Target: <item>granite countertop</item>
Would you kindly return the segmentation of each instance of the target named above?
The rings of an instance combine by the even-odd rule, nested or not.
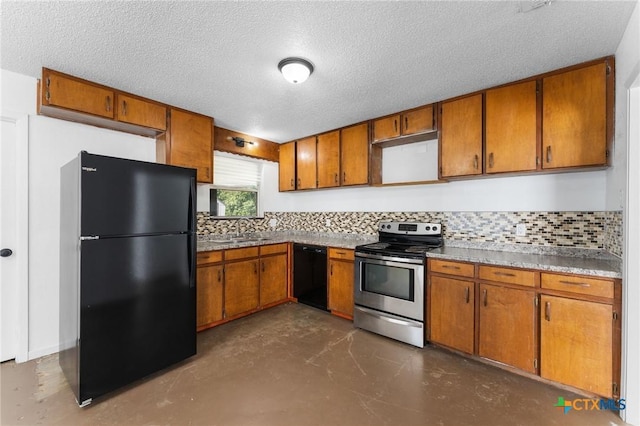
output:
[[[281,232],[269,232],[255,233],[244,237],[249,241],[227,242],[219,242],[219,239],[229,238],[227,236],[221,235],[198,236],[197,251],[207,251],[228,249],[291,242],[322,246],[352,249],[359,245],[377,241],[377,235],[339,234],[303,232],[299,231],[285,231]]]
[[[511,245],[488,243],[470,243],[446,241],[444,246],[427,253],[427,257],[487,264],[502,266],[534,269],[547,271],[614,278],[622,278],[622,264],[621,259],[601,250],[521,245]],[[233,238],[225,235],[198,235],[197,251],[210,251],[289,242],[352,249],[359,245],[377,241],[377,235],[317,233],[300,231],[257,232],[243,237],[248,241],[220,241],[226,238]]]
[[[552,250],[547,249],[537,253],[533,252],[514,251],[483,248],[449,246],[445,244],[445,246],[427,253],[427,257],[481,263],[502,266],[515,267],[576,274],[614,278],[622,278],[622,270],[621,259],[602,251],[585,249],[581,250],[559,248]]]

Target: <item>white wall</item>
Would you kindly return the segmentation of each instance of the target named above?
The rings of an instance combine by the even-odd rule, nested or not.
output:
[[[367,187],[301,191],[293,193],[278,193],[278,168],[276,164],[270,163],[264,168],[265,178],[263,189],[265,193],[264,211],[448,211],[605,211],[606,172],[602,171],[480,179],[451,182],[442,184],[381,187]]]
[[[2,70],[3,106],[14,110],[18,109],[29,114],[29,267],[29,330],[28,355],[30,359],[58,351],[59,257],[59,201],[60,195],[59,168],[84,150],[93,153],[147,161],[155,161],[155,139],[147,138],[75,123],[34,115],[36,110],[36,79]]]
[[[638,148],[640,141],[639,123],[640,119],[640,2],[636,0],[636,6],[616,52],[616,118],[614,167],[607,173],[607,208],[614,209],[618,204],[624,207],[623,218],[625,229],[625,251],[623,261],[623,327],[622,396],[627,402],[627,409],[622,414],[627,423],[640,425],[640,384],[640,367],[637,362],[640,357],[640,342],[634,338],[640,326],[640,312],[637,308],[640,298],[640,274],[637,262],[640,245],[638,206],[640,202],[639,184],[637,179],[640,166],[640,152]],[[633,93],[634,109],[630,110],[630,93]]]

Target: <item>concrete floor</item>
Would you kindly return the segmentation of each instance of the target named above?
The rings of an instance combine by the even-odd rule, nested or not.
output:
[[[21,364],[6,362],[1,365],[1,425],[101,425],[106,424],[149,425],[524,425],[624,425],[616,413],[608,411],[570,411],[566,414],[554,405],[560,395],[567,400],[581,397],[570,392],[432,347],[420,349],[354,328],[350,322],[303,305],[287,304],[199,333],[198,354],[193,358],[95,401],[88,408],[78,408],[57,364],[56,354]]]

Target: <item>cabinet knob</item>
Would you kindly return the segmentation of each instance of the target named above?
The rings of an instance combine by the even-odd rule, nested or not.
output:
[[[404,130],[406,131],[408,128],[408,117],[405,116],[404,120],[405,122]]]
[[[465,303],[467,303],[467,305],[470,301],[470,289],[471,288],[467,287],[465,289]]]
[[[479,159],[477,153],[474,157],[474,169],[478,170]]]
[[[397,119],[394,119],[394,131],[397,132],[398,130],[398,124]]]
[[[127,105],[126,101],[123,100],[122,103],[122,112],[123,116],[126,116],[127,112]]]
[[[483,304],[486,308],[487,304],[487,296],[488,292],[485,288],[483,291]]]
[[[550,302],[546,302],[545,305],[545,319],[546,321],[550,321],[551,313],[551,306]]]
[[[493,168],[494,164],[494,155],[492,151],[489,156],[489,168]]]
[[[550,163],[552,160],[552,149],[550,145],[548,147],[547,145],[546,155],[546,159],[547,163]]]
[[[292,177],[291,182],[291,188],[294,188],[294,180]]]
[[[335,173],[334,178],[335,183],[338,184],[338,175],[339,174]]]
[[[107,112],[111,112],[111,98],[110,96],[106,96],[105,101],[105,109]]]

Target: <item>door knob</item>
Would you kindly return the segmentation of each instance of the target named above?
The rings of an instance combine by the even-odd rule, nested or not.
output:
[[[12,250],[7,248],[4,248],[0,250],[0,257],[8,257],[12,255]]]

